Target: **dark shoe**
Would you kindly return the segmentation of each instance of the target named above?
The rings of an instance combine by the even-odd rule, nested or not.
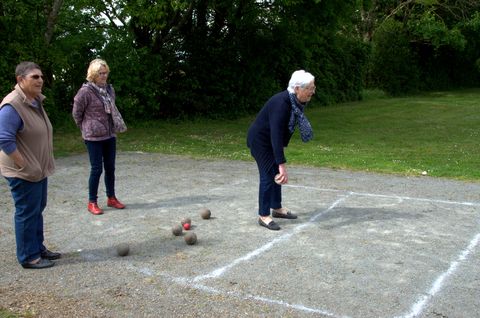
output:
[[[51,267],[55,265],[55,263],[47,259],[41,258],[40,259],[37,263],[29,263],[21,264],[23,268],[30,269],[40,269],[47,268]]]
[[[266,227],[267,228],[271,230],[279,230],[281,229],[279,225],[274,222],[273,220],[269,223],[268,224],[263,221],[263,220],[259,218],[258,222],[260,226]]]
[[[87,207],[88,211],[95,215],[98,215],[103,214],[103,210],[100,208],[99,207],[96,202],[89,202]]]
[[[112,207],[118,209],[124,209],[126,206],[122,203],[115,197],[109,197],[107,200],[107,206]]]
[[[292,213],[290,212],[292,211],[287,211],[287,213],[286,214],[277,212],[276,211],[272,211],[272,217],[278,218],[291,219],[296,219],[297,217],[298,216]]]
[[[61,253],[55,252],[49,251],[51,250],[46,249],[45,251],[41,252],[41,258],[49,260],[53,260],[60,259],[61,257]]]

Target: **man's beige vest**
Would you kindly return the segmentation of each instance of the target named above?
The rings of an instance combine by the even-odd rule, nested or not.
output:
[[[42,94],[39,99],[39,107],[36,108],[27,102],[25,95],[17,83],[12,92],[6,96],[0,104],[0,109],[6,104],[12,105],[18,113],[23,122],[23,129],[19,130],[16,136],[16,141],[17,149],[23,157],[25,161],[25,166],[21,170],[15,165],[13,161],[4,151],[0,151],[0,171],[3,176],[18,178],[33,182],[37,182],[53,174],[55,167],[53,153],[53,143],[52,126],[42,104],[45,97]]]

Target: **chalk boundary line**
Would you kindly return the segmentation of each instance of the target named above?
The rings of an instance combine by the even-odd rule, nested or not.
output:
[[[480,202],[454,201],[404,196],[379,194],[332,189],[298,185],[285,185],[285,187],[298,188],[327,192],[343,193],[340,197],[326,209],[313,216],[307,221],[296,226],[287,232],[273,239],[262,246],[254,250],[222,267],[217,268],[206,274],[193,277],[194,278],[172,276],[166,273],[159,273],[160,276],[171,281],[186,287],[193,288],[211,294],[225,295],[241,299],[258,301],[269,304],[277,305],[310,313],[315,313],[334,318],[353,318],[349,316],[336,314],[324,309],[308,307],[301,304],[292,304],[279,300],[272,299],[255,295],[222,290],[204,285],[201,282],[211,279],[219,278],[229,270],[241,263],[252,259],[273,248],[275,245],[288,240],[293,235],[307,227],[312,226],[317,219],[334,209],[338,205],[353,196],[358,196],[375,197],[396,199],[400,202],[406,200],[445,204],[470,206],[475,207],[480,207]],[[393,318],[412,318],[421,316],[425,309],[436,294],[442,290],[444,284],[458,269],[462,262],[465,262],[469,256],[473,253],[480,241],[480,232],[473,236],[466,248],[459,253],[455,260],[451,262],[447,270],[441,273],[432,283],[427,291],[417,296],[417,301],[411,306],[409,311]],[[147,267],[138,267],[134,265],[127,266],[134,271],[146,276],[152,276],[156,273]]]

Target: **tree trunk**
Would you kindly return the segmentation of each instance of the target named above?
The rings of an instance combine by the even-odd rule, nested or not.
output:
[[[53,3],[51,7],[49,12],[47,12],[48,16],[47,21],[47,26],[45,34],[45,42],[47,46],[49,46],[52,40],[53,35],[56,22],[59,12],[63,3],[63,0],[53,0]]]

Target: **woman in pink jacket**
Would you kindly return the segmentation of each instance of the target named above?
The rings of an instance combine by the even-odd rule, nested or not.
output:
[[[107,83],[109,72],[109,68],[106,62],[100,59],[95,59],[90,64],[87,73],[87,83],[83,84],[74,98],[72,114],[77,125],[80,129],[89,154],[91,167],[89,181],[89,200],[87,208],[89,212],[95,215],[103,214],[103,210],[97,204],[99,181],[104,167],[105,171],[105,175],[104,179],[106,188],[107,202],[107,206],[119,209],[124,209],[125,205],[116,198],[115,191],[115,170],[116,148],[116,133],[125,131],[126,128],[122,118],[115,104],[115,93],[112,85]]]

